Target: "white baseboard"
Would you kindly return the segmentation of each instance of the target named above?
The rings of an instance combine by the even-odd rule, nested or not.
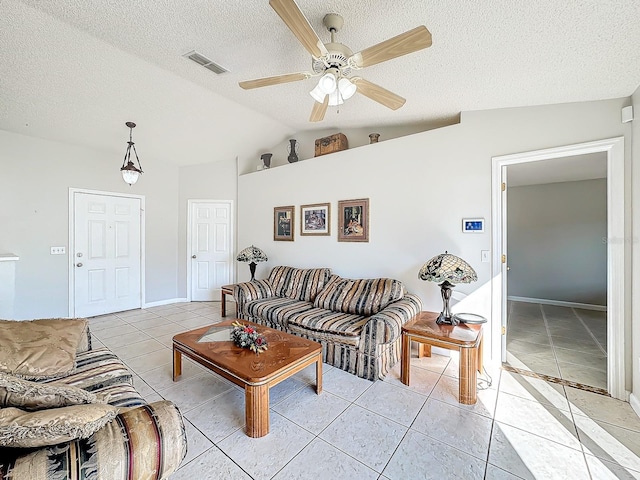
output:
[[[640,417],[640,402],[636,396],[632,393],[629,396],[629,402],[632,408],[636,414]]]
[[[152,302],[146,303],[145,304],[142,308],[148,308],[157,306],[161,306],[176,303],[185,303],[189,301],[187,298],[172,298],[174,299],[169,299]]]
[[[607,311],[607,307],[602,305],[597,305],[563,301],[542,299],[514,296],[508,296],[507,299],[511,301],[515,301],[529,303],[537,303],[542,304],[559,306],[589,310],[603,311]]]

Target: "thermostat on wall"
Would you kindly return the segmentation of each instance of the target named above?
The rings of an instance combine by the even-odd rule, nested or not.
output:
[[[462,229],[463,233],[484,233],[484,218],[463,218],[462,221]]]

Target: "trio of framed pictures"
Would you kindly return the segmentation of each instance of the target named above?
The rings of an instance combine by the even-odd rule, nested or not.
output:
[[[346,200],[338,202],[338,242],[369,242],[369,198],[365,199]],[[329,236],[331,232],[331,203],[326,203],[300,205],[300,236]],[[294,241],[295,206],[274,207],[274,241]]]

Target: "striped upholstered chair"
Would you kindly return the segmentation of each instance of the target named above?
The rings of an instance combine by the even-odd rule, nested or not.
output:
[[[186,454],[187,442],[182,416],[174,404],[168,401],[160,401],[148,404],[134,388],[131,373],[117,356],[105,348],[91,349],[91,336],[87,325],[76,351],[74,370],[68,375],[55,378],[41,379],[36,382],[54,390],[65,386],[76,387],[96,395],[100,403],[106,403],[119,408],[114,413],[115,417],[88,437],[36,448],[0,447],[0,479],[59,480],[103,479],[108,480],[153,479],[167,479],[179,466]],[[2,404],[12,390],[6,383],[0,386],[0,411],[7,406]]]
[[[279,265],[273,269],[267,279],[237,284],[234,290],[234,296],[238,306],[238,317],[313,340],[322,344],[324,362],[369,380],[382,379],[400,358],[401,336],[401,327],[423,308],[417,296],[406,293],[401,281],[386,278],[366,279],[348,279],[333,275],[328,268],[302,269]]]

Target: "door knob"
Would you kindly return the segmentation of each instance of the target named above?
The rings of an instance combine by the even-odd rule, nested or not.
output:
[[[192,255],[192,259],[196,259],[198,257],[195,255],[196,254]]]
[[[80,262],[75,265],[78,267],[82,267],[83,265],[84,264]]]

